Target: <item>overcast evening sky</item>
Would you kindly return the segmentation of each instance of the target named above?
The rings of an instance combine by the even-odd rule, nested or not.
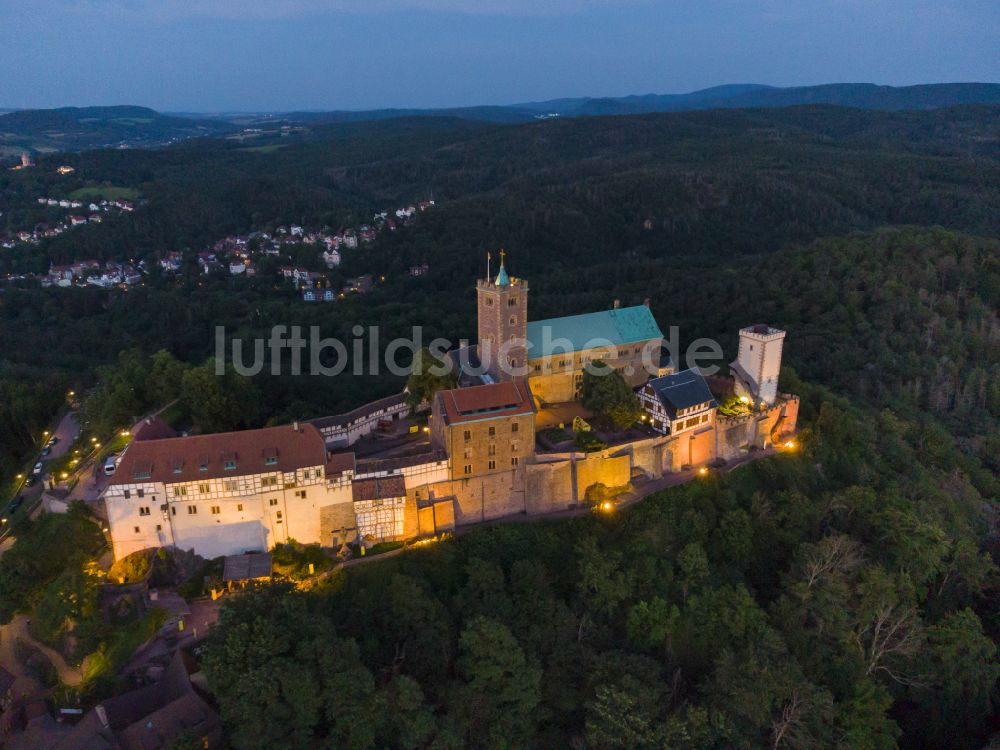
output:
[[[898,85],[952,81],[1000,81],[1000,0],[526,0],[0,0],[0,108],[104,104],[140,104],[168,111],[275,111],[458,106],[491,103],[501,104],[561,97],[683,92],[720,84],[753,82],[784,86],[849,81]]]

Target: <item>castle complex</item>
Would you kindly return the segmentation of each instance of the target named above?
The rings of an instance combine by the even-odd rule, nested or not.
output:
[[[452,353],[459,387],[433,394],[426,432],[392,430],[402,436],[384,440],[385,449],[360,451],[360,440],[385,427],[394,428],[411,416],[402,396],[389,397],[338,416],[278,427],[190,437],[169,436],[161,430],[138,431],[103,495],[116,559],[145,548],[173,545],[209,558],[265,549],[292,539],[333,548],[434,536],[461,526],[518,514],[540,515],[580,505],[596,485],[618,491],[676,472],[738,458],[750,451],[784,443],[795,431],[799,399],[777,391],[784,332],[761,324],[741,330],[737,360],[731,364],[732,379],[709,382],[696,370],[677,371],[663,355],[663,335],[647,304],[534,322],[528,322],[529,283],[508,274],[502,257],[497,277],[478,280],[478,345]],[[598,361],[615,370],[636,393],[644,415],[635,427],[606,436],[599,449],[581,450],[569,437],[566,414],[580,416],[579,398],[585,370]],[[719,412],[719,398],[732,395],[747,406],[728,416]]]

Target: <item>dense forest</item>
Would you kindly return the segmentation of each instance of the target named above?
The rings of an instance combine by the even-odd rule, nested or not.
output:
[[[216,325],[245,338],[279,325],[320,325],[324,335],[348,340],[353,325],[380,325],[384,341],[422,324],[425,336],[474,337],[474,277],[484,271],[484,252],[506,247],[509,271],[531,282],[532,319],[649,301],[664,333],[677,326],[681,350],[698,337],[716,338],[732,357],[739,327],[761,321],[787,329],[785,387],[803,396],[801,450],[656,495],[625,513],[573,521],[483,529],[335,577],[321,592],[268,591],[234,600],[209,646],[206,665],[235,747],[978,748],[996,731],[997,624],[996,513],[1000,456],[1000,110],[980,106],[925,113],[886,113],[813,107],[555,121],[519,126],[422,119],[320,126],[262,149],[197,140],[164,151],[63,154],[77,172],[60,177],[45,169],[0,175],[0,209],[8,226],[37,219],[34,198],[101,184],[133,188],[144,202],[135,212],[33,246],[2,251],[0,272],[44,271],[50,263],[83,258],[156,260],[182,249],[191,261],[175,279],[152,270],[143,286],[127,292],[45,288],[15,280],[0,289],[0,473],[14,471],[70,386],[88,392],[83,416],[97,429],[110,429],[162,401],[178,398],[207,430],[330,414],[401,387],[397,377],[255,377],[252,382],[206,378]],[[434,196],[435,211],[345,257],[336,274],[385,276],[371,294],[313,306],[268,276],[201,275],[190,256],[226,233],[271,229],[280,224],[348,226],[391,204]],[[412,279],[405,269],[425,261],[429,275]]]
[[[268,590],[230,602],[208,644],[205,666],[236,748],[692,748],[980,748],[992,729],[996,679],[996,566],[987,552],[997,480],[977,469],[930,418],[905,419],[888,409],[875,414],[794,379],[785,384],[804,395],[802,450],[656,495],[624,513],[572,521],[505,525],[482,529],[378,563],[350,569],[319,591]]]
[[[996,108],[970,107],[930,112],[868,112],[828,106],[772,110],[702,112],[570,120],[506,126],[433,118],[318,126],[302,137],[277,138],[265,149],[203,139],[157,151],[94,151],[41,158],[37,169],[0,173],[0,219],[10,229],[46,219],[35,197],[111,185],[135,191],[142,198],[138,209],[42,242],[0,251],[0,273],[45,272],[50,264],[82,259],[146,260],[151,267],[144,286],[125,293],[92,289],[41,289],[29,282],[12,281],[0,288],[0,388],[11,395],[0,406],[0,473],[13,472],[33,446],[30,440],[58,408],[66,388],[91,386],[98,366],[113,364],[124,349],[151,354],[164,349],[191,366],[211,357],[216,324],[244,337],[277,324],[321,325],[324,333],[346,340],[353,325],[378,325],[391,337],[423,324],[427,336],[464,337],[474,333],[472,278],[483,271],[485,250],[507,247],[512,271],[532,280],[532,318],[607,308],[613,299],[650,300],[661,326],[680,325],[683,342],[705,334],[731,345],[736,328],[760,317],[794,329],[788,357],[808,378],[889,400],[903,398],[982,423],[972,433],[990,432],[989,411],[979,408],[995,401],[995,270],[988,247],[949,261],[948,243],[972,242],[942,234],[914,239],[934,257],[911,263],[905,239],[879,235],[893,252],[893,273],[908,276],[906,284],[875,286],[867,273],[890,275],[888,267],[853,271],[851,254],[877,264],[883,256],[858,239],[854,249],[809,246],[814,239],[889,225],[935,225],[987,237],[1000,237],[1000,119]],[[374,209],[431,196],[439,205],[416,224],[346,256],[335,277],[372,273],[386,277],[371,296],[311,307],[267,273],[254,279],[201,274],[192,255],[224,235],[298,222],[311,226],[350,226],[369,219]],[[397,379],[342,377],[333,388],[318,378],[259,378],[259,423],[332,413],[400,387]],[[810,316],[833,306],[841,308],[835,334],[868,337],[837,361],[838,341],[823,342],[824,330],[808,331]],[[928,338],[916,359],[900,363],[886,356],[898,344],[890,326],[898,322],[914,328],[919,320]],[[179,279],[163,277],[156,263],[165,253],[179,250],[192,258]],[[980,340],[951,335],[954,315],[987,346],[977,362],[973,356]],[[844,298],[812,271],[815,266],[854,287]],[[902,364],[910,390],[879,390],[881,380],[895,377]],[[426,261],[428,276],[413,280],[405,269]],[[878,324],[864,316],[873,303],[885,312]],[[67,161],[76,172],[59,176],[52,167]],[[922,313],[912,319],[906,312],[913,303]],[[970,293],[980,307],[963,304]]]

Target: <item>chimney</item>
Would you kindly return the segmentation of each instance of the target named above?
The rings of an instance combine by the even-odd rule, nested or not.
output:
[[[293,422],[293,430],[297,432],[299,431],[299,424],[297,420]]]
[[[615,299],[613,303],[613,308],[615,309],[619,309],[621,305],[620,300],[621,299]]]
[[[650,297],[649,299],[648,297],[644,299],[643,305],[647,307],[648,309],[650,306]]]
[[[104,729],[110,731],[111,727],[110,726],[104,706],[100,704],[96,706],[95,711]]]

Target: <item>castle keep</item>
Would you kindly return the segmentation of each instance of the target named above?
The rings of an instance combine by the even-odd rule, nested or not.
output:
[[[740,330],[740,345],[731,380],[709,384],[696,370],[677,371],[662,357],[663,335],[647,304],[541,321],[528,322],[528,281],[509,276],[502,258],[498,275],[477,281],[478,342],[463,352],[457,388],[437,392],[430,403],[426,429],[397,429],[412,416],[402,395],[382,399],[339,416],[279,427],[191,437],[166,437],[155,431],[141,431],[126,451],[103,497],[116,559],[148,547],[175,546],[209,557],[265,550],[292,539],[338,549],[349,542],[367,544],[432,536],[466,525],[518,514],[540,514],[571,508],[587,500],[589,490],[599,486],[620,492],[683,470],[736,459],[753,450],[784,443],[796,430],[798,398],[778,391],[777,382],[785,332],[760,324]],[[585,451],[558,436],[570,429],[560,415],[578,413],[584,371],[598,361],[615,370],[635,392],[644,413],[638,424]],[[720,414],[719,400],[726,397],[746,407]]]

